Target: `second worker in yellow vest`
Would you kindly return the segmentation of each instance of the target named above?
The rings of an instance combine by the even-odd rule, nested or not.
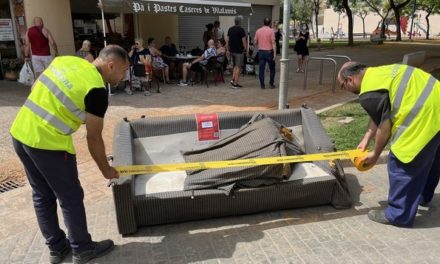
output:
[[[388,161],[388,172],[390,185],[388,197],[388,207],[383,210],[372,210],[368,213],[368,217],[375,222],[400,226],[409,227],[413,225],[419,204],[426,206],[432,200],[440,175],[440,120],[440,82],[431,75],[420,69],[411,66],[397,64],[374,67],[368,67],[357,62],[347,62],[342,67],[338,75],[338,80],[341,85],[341,88],[359,95],[359,102],[369,115],[370,119],[367,130],[358,147],[365,151],[371,139],[375,141],[373,150],[364,160],[366,164],[374,164],[388,142],[391,148]]]

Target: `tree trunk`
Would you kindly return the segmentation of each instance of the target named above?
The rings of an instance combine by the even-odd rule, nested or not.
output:
[[[400,10],[398,9],[396,9],[394,10],[396,22],[396,32],[397,36],[396,37],[396,41],[401,41],[401,32],[400,15]]]
[[[430,17],[431,12],[428,12],[426,16],[425,17],[427,25],[426,32],[426,39],[429,40],[430,24],[429,19],[429,15]]]
[[[362,18],[363,28],[363,38],[365,39],[366,38],[365,23],[365,18],[366,17]]]
[[[385,31],[385,18],[383,18],[381,24],[381,32],[380,37],[384,39],[386,38]]]
[[[353,36],[353,15],[348,3],[348,0],[343,0],[343,3],[342,3],[348,18],[348,46],[352,46],[354,45]]]
[[[318,41],[319,36],[318,23],[319,7],[319,5],[315,11],[315,20],[316,36],[316,40]]]
[[[396,30],[397,32],[396,41],[401,41],[401,32],[400,15],[400,9],[401,9],[407,5],[411,0],[407,0],[404,2],[400,4],[396,5],[395,4],[393,0],[389,0],[390,6],[393,10],[395,15],[396,23]]]

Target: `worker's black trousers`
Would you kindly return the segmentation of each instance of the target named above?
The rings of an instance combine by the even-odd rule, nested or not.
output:
[[[78,253],[91,248],[91,238],[88,232],[84,205],[83,201],[84,193],[79,181],[78,176],[76,160],[76,156],[63,151],[52,151],[33,148],[23,144],[13,138],[13,144],[16,152],[24,165],[27,177],[32,188],[32,194],[33,202],[39,226],[42,233],[50,250],[58,251],[66,244],[66,235],[59,225],[56,200],[58,199],[62,212],[65,225],[68,230],[70,244],[74,253]]]

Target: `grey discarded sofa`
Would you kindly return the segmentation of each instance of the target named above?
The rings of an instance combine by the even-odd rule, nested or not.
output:
[[[191,220],[253,213],[276,210],[329,204],[337,208],[347,208],[351,206],[351,198],[348,191],[343,170],[338,161],[331,164],[326,161],[297,164],[290,178],[274,185],[254,188],[237,189],[229,196],[217,189],[183,191],[183,182],[186,176],[185,171],[160,173],[153,175],[140,175],[120,177],[112,187],[119,233],[125,235],[136,233],[138,227]],[[113,148],[113,165],[176,163],[184,162],[181,154],[182,150],[201,148],[207,144],[198,144],[196,123],[194,114],[169,117],[147,118],[121,121],[115,129]],[[334,147],[315,113],[312,109],[302,108],[263,112],[267,116],[292,129],[307,154],[334,151]],[[253,116],[256,112],[233,112],[231,113],[218,113],[221,135],[228,135],[235,132]]]

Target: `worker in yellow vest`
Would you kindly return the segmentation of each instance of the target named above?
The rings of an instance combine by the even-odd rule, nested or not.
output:
[[[81,58],[70,56],[57,57],[41,75],[34,84],[31,92],[15,119],[10,130],[15,150],[24,165],[27,177],[32,188],[33,202],[39,226],[49,248],[49,263],[61,263],[71,250],[73,254],[73,263],[85,263],[91,259],[104,255],[111,251],[114,246],[113,241],[109,240],[94,242],[88,232],[84,205],[83,201],[84,193],[79,181],[74,147],[71,134],[79,128],[81,124],[85,124],[87,132],[87,142],[89,150],[104,177],[108,179],[118,178],[120,174],[107,162],[104,142],[102,137],[103,119],[108,106],[108,94],[105,86],[105,82],[115,85],[124,77],[129,64],[127,52],[117,45],[110,45],[102,49],[97,59],[91,63]],[[56,199],[59,203],[69,235],[67,240],[65,232],[59,227]]]
[[[338,78],[341,88],[359,95],[359,102],[371,118],[366,132],[358,147],[365,150],[372,139],[375,141],[373,150],[364,160],[367,165],[376,163],[377,159],[388,142],[390,143],[390,150],[388,160],[389,187],[388,206],[383,210],[371,210],[368,214],[369,219],[384,224],[390,224],[405,227],[412,227],[419,205],[428,206],[433,197],[435,189],[439,182],[440,170],[440,82],[430,74],[412,66],[397,64],[374,67],[368,67],[357,62],[346,62],[338,73]]]

